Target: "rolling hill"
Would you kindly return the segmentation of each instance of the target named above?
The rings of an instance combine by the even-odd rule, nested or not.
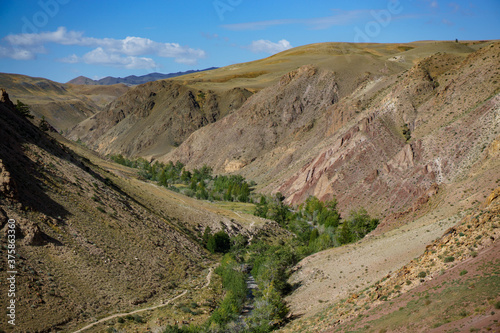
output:
[[[11,99],[15,102],[18,100],[30,106],[31,113],[37,118],[45,117],[46,120],[59,131],[65,131],[99,111],[110,102],[119,96],[125,93],[129,88],[124,85],[116,85],[98,88],[92,87],[58,83],[47,79],[31,77],[23,75],[0,73],[0,87],[9,91]]]

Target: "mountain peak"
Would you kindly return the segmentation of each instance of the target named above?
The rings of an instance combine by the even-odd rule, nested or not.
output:
[[[72,84],[81,85],[96,85],[98,84],[96,81],[84,76],[78,76],[78,77],[71,80],[66,83]]]

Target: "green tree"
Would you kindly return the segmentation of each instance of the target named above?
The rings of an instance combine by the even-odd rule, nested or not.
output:
[[[204,231],[203,238],[203,245],[206,246],[207,246],[209,239],[214,236],[212,236],[212,232],[210,226],[207,226]]]
[[[164,169],[160,174],[159,179],[159,181],[158,179],[160,185],[164,186],[168,186],[168,179],[167,174]]]
[[[345,221],[340,228],[340,232],[338,238],[340,244],[347,244],[353,241],[354,239],[353,234],[350,227],[349,222],[350,221]]]
[[[190,183],[189,188],[194,191],[197,189],[197,182],[195,178],[192,178]]]
[[[352,241],[363,238],[367,234],[376,228],[378,224],[378,219],[371,218],[367,212],[364,208],[361,208],[356,211],[351,211],[349,218],[349,222],[351,229],[353,239]]]
[[[191,172],[186,170],[183,170],[181,176],[181,181],[186,184],[191,180],[192,176]]]
[[[225,253],[229,251],[231,246],[231,241],[229,236],[226,232],[222,231],[219,231],[209,238],[207,242],[207,248],[210,252],[215,253]]]
[[[254,215],[257,216],[264,218],[268,217],[267,216],[268,211],[268,207],[267,202],[265,196],[261,195],[260,198],[259,202],[256,204],[255,208]]]
[[[323,251],[324,250],[329,248],[333,246],[333,242],[328,233],[322,233],[315,242],[315,252]]]
[[[287,315],[289,311],[280,294],[274,287],[273,283],[271,283],[262,291],[262,296],[257,299],[251,316],[246,321],[251,328],[251,332],[268,332],[279,325]]]
[[[283,226],[285,226],[288,219],[289,210],[288,206],[283,203],[283,201],[285,198],[280,192],[276,193],[268,208],[269,217],[274,220],[278,223]]]
[[[33,119],[34,117],[30,112],[30,107],[22,102],[18,100],[17,99],[17,104],[15,105],[15,109],[18,113],[27,118]]]
[[[230,184],[226,191],[224,195],[224,200],[227,201],[233,201],[232,198],[232,191],[233,187],[232,184]]]
[[[311,246],[319,236],[319,232],[317,228],[315,228],[311,231],[309,241],[309,245]]]

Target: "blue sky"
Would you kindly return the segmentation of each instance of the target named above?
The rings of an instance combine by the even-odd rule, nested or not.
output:
[[[370,0],[343,1],[253,0],[195,0],[187,1],[155,0],[148,1],[110,0],[0,0],[0,72],[15,73],[48,78],[60,82],[65,82],[81,74],[94,79],[109,76],[143,75],[152,72],[168,73],[215,66],[219,67],[262,58],[289,48],[319,42],[407,42],[419,40],[463,40],[500,39],[500,0],[471,1],[459,0]]]

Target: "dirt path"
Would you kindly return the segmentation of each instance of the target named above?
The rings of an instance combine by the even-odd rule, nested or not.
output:
[[[206,288],[210,285],[212,276],[213,274],[214,269],[212,266],[209,270],[209,273],[207,274],[206,281],[207,281],[205,285],[204,285],[199,289],[203,289]]]
[[[189,290],[184,290],[182,293],[158,305],[142,309],[135,310],[130,312],[122,313],[115,314],[104,318],[90,324],[74,332],[75,333],[82,332],[98,324],[103,323],[109,320],[116,318],[139,313],[156,309],[166,306],[172,302],[180,298],[186,294]],[[211,267],[207,275],[206,280],[206,284],[201,287],[200,289],[206,288],[210,285],[213,272],[213,268]]]

